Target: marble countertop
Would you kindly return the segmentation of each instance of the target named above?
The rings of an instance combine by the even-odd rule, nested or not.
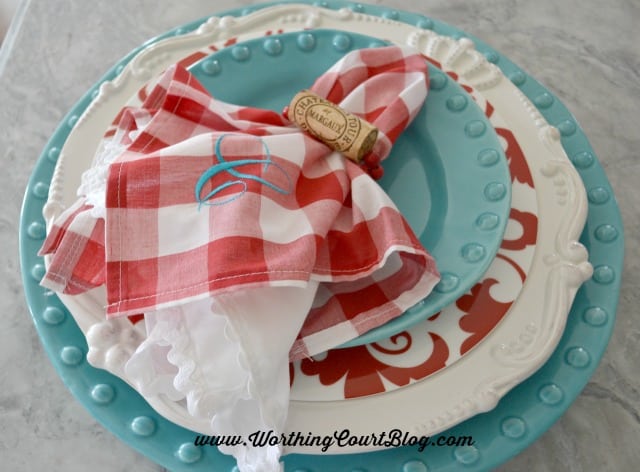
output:
[[[100,471],[159,471],[164,470],[124,444],[97,423],[69,393],[49,363],[31,321],[22,288],[18,258],[18,222],[23,193],[32,168],[54,128],[72,105],[111,65],[140,43],[174,26],[223,10],[256,2],[245,0],[193,0],[185,3],[162,0],[100,0],[77,2],[70,0],[24,0],[0,53],[0,187],[3,193],[0,202],[0,274],[1,280],[0,327],[0,454],[3,470]],[[534,444],[499,469],[503,471],[635,471],[640,461],[640,321],[635,311],[640,301],[636,289],[640,284],[640,170],[638,121],[640,117],[640,3],[633,0],[567,0],[560,2],[553,0],[383,0],[386,6],[425,14],[461,28],[499,50],[555,93],[575,116],[586,133],[613,186],[625,222],[626,258],[616,325],[609,348],[590,382],[564,416]]]

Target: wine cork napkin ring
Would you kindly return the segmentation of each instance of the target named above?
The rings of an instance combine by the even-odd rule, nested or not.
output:
[[[335,104],[308,90],[302,90],[294,96],[285,112],[289,120],[317,139],[356,163],[361,164],[364,157],[372,150],[379,132],[375,126],[359,117],[344,110]]]

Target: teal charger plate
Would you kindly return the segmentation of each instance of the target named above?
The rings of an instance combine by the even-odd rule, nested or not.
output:
[[[620,287],[624,249],[622,223],[613,191],[586,137],[575,119],[556,97],[506,58],[472,37],[479,51],[500,68],[532,101],[547,120],[561,130],[563,146],[575,165],[585,185],[589,199],[589,213],[581,241],[589,251],[595,275],[580,288],[572,307],[564,334],[552,356],[540,370],[505,396],[493,411],[474,417],[445,432],[441,436],[472,436],[476,443],[472,446],[428,448],[422,452],[411,446],[363,454],[328,456],[290,455],[285,458],[286,469],[293,471],[421,471],[488,470],[501,464],[529,445],[549,428],[566,410],[589,380],[604,352],[613,328]],[[194,433],[179,427],[158,416],[143,399],[118,378],[88,365],[85,359],[86,343],[73,319],[54,294],[45,291],[37,284],[44,273],[43,260],[36,255],[46,231],[40,211],[47,197],[48,185],[60,149],[73,125],[77,111],[86,108],[95,91],[89,91],[63,121],[52,137],[39,160],[26,189],[20,225],[20,255],[25,292],[33,320],[39,333],[50,333],[45,349],[64,382],[80,402],[108,429],[124,441],[156,462],[173,471],[233,470],[235,461],[211,448],[199,448],[193,445]],[[367,14],[383,16],[434,30],[440,34],[458,37],[466,36],[463,32],[430,18],[375,6],[338,1],[319,3],[328,8],[350,7]],[[200,20],[168,33],[163,37],[192,30],[200,25]],[[111,80],[120,68],[138,51],[134,51],[102,79]],[[224,14],[242,15],[262,6],[249,9],[238,9]]]

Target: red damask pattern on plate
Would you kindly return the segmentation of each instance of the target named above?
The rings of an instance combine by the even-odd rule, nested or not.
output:
[[[421,342],[421,339],[413,339],[409,333],[405,331],[390,338],[394,345],[400,339],[404,339],[405,345],[396,350],[391,350],[376,343],[344,349],[329,350],[323,360],[305,359],[300,362],[300,369],[307,376],[318,376],[322,385],[331,385],[345,378],[344,398],[354,398],[387,391],[381,379],[384,378],[399,386],[405,386],[430,374],[444,367],[449,355],[449,349],[446,342],[435,333],[428,333],[433,344],[432,354],[423,362],[415,366],[405,367],[387,364],[373,355],[372,351],[393,355],[401,355],[409,350],[413,342]]]

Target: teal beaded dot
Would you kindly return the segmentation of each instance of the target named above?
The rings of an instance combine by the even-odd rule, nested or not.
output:
[[[32,239],[39,240],[44,238],[46,234],[46,230],[44,224],[37,222],[32,222],[27,229],[27,235]]]
[[[246,16],[252,13],[253,11],[253,9],[251,8],[244,8],[241,13],[241,16]]]
[[[197,462],[201,458],[202,454],[200,448],[191,443],[182,443],[176,452],[176,457],[182,462],[187,464],[191,464]]]
[[[534,98],[534,103],[538,108],[545,109],[549,108],[549,107],[553,104],[554,100],[553,96],[547,92],[545,92],[541,94]]]
[[[597,306],[593,306],[586,309],[583,313],[583,320],[588,324],[595,327],[603,326],[608,322],[609,316],[606,310]]]
[[[484,258],[486,254],[486,250],[484,246],[478,243],[468,243],[462,248],[461,252],[462,256],[467,262],[474,263],[478,262]]]
[[[64,311],[59,308],[50,306],[45,309],[42,314],[42,317],[45,323],[53,326],[58,325],[63,322],[66,316]]]
[[[364,12],[364,6],[361,4],[354,4],[349,7],[353,12],[361,13]]]
[[[201,64],[201,68],[204,73],[210,76],[214,76],[219,74],[222,70],[221,65],[218,60],[206,60]]]
[[[424,462],[420,460],[412,460],[403,464],[402,468],[402,472],[428,472],[428,468]]]
[[[574,121],[570,120],[565,120],[557,125],[557,127],[560,131],[561,135],[567,137],[572,135],[576,132],[577,128],[577,127]]]
[[[33,266],[31,270],[31,275],[34,280],[35,280],[39,283],[42,279],[44,276],[46,272],[45,266],[42,264],[38,263]]]
[[[593,164],[595,160],[593,154],[587,151],[583,151],[573,156],[572,161],[575,166],[580,169],[584,169],[588,168]]]
[[[174,35],[176,36],[180,36],[185,34],[186,32],[187,31],[183,28],[176,28],[178,29],[174,30]]]
[[[468,103],[467,98],[463,95],[458,94],[452,96],[447,99],[446,104],[447,108],[451,111],[455,112],[459,112],[465,109]]]
[[[517,71],[509,75],[509,78],[514,85],[519,86],[523,85],[525,83],[526,79],[526,75],[522,72],[521,71]]]
[[[385,11],[382,16],[386,19],[397,20],[398,20],[399,17],[399,13],[397,11],[393,10],[389,11]]]
[[[60,151],[58,147],[54,147],[50,149],[49,150],[47,154],[47,159],[52,162],[57,162],[59,155]]]
[[[525,434],[527,430],[526,424],[522,418],[513,416],[503,419],[500,427],[502,435],[512,439],[517,439],[522,438]]]
[[[498,163],[500,159],[500,154],[497,150],[493,149],[485,149],[478,154],[477,159],[479,164],[484,167],[489,167],[494,165]]]
[[[115,70],[115,74],[116,76],[121,74],[125,67],[125,65],[123,64],[121,64],[117,66]]]
[[[424,18],[419,20],[416,24],[417,28],[428,30],[432,30],[434,26],[433,20],[429,18]]]
[[[97,384],[91,389],[90,396],[94,402],[101,405],[105,405],[111,403],[115,397],[115,391],[113,387],[107,384]]]
[[[458,286],[459,282],[459,277],[451,273],[446,272],[441,274],[441,278],[437,285],[435,286],[434,291],[441,293],[447,293],[452,291]]]
[[[238,45],[233,47],[231,51],[231,55],[233,59],[239,62],[245,61],[249,59],[251,55],[250,49],[246,46],[242,45]]]
[[[591,360],[589,353],[585,349],[581,347],[574,347],[569,349],[568,349],[565,355],[565,360],[567,364],[573,367],[578,368],[585,368],[590,364]]]
[[[462,464],[467,465],[471,465],[475,463],[479,460],[480,456],[480,452],[476,447],[472,446],[463,446],[457,447],[454,451],[454,456],[456,460]]]
[[[609,192],[606,188],[598,186],[600,187],[595,187],[589,190],[588,194],[588,198],[591,203],[596,204],[604,204],[609,200],[610,196]]]
[[[563,401],[564,397],[564,393],[562,389],[557,385],[553,383],[549,383],[544,385],[539,389],[538,393],[538,397],[541,402],[547,405],[552,406],[557,405]]]
[[[482,121],[478,120],[474,120],[470,122],[465,126],[465,132],[469,137],[476,138],[481,136],[485,134],[486,128],[486,124]]]
[[[67,124],[70,128],[73,128],[76,124],[78,120],[79,117],[77,115],[73,115],[68,119]]]
[[[66,346],[61,349],[60,354],[60,358],[65,365],[72,366],[77,366],[83,361],[84,355],[81,349],[75,346]]]
[[[440,73],[435,73],[430,75],[429,82],[429,88],[436,91],[441,90],[445,88],[448,82],[447,75]]]
[[[155,432],[156,426],[155,421],[151,418],[147,416],[138,416],[132,420],[130,427],[133,433],[139,436],[146,437],[151,436]]]
[[[485,186],[484,193],[487,200],[492,201],[499,201],[505,197],[507,190],[505,185],[499,182],[491,182]]]
[[[340,52],[344,52],[348,50],[351,46],[352,42],[351,37],[345,34],[338,34],[333,37],[332,44],[335,49]]]
[[[326,8],[328,7],[328,3],[325,1],[317,1],[313,3],[313,5],[319,7]]]
[[[269,38],[264,42],[263,47],[264,51],[269,55],[274,56],[281,54],[283,47],[281,40],[277,38]]]
[[[608,243],[614,241],[618,238],[618,230],[613,226],[609,224],[602,224],[596,228],[594,232],[595,238],[599,241],[604,243]]]
[[[98,87],[92,91],[91,96],[92,100],[96,98],[99,94],[100,92],[100,88]]]
[[[475,222],[476,227],[480,229],[485,231],[489,231],[495,229],[498,225],[500,221],[500,217],[496,214],[491,212],[486,212],[480,215],[479,215]]]
[[[615,273],[614,269],[610,266],[606,265],[601,265],[594,268],[593,275],[592,277],[595,282],[603,285],[612,283],[615,279]]]
[[[301,33],[297,38],[297,44],[300,49],[304,51],[310,51],[314,49],[316,43],[315,36],[310,33]]]
[[[33,187],[32,192],[34,196],[40,199],[48,198],[49,186],[47,183],[43,182],[37,182]]]
[[[489,51],[484,54],[484,55],[487,61],[491,63],[496,64],[499,60],[499,56],[496,52],[492,51]]]

